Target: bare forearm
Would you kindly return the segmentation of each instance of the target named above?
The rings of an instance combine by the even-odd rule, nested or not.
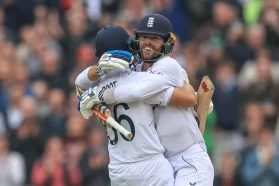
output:
[[[88,74],[87,75],[89,80],[94,81],[95,81],[101,76],[97,75],[97,66],[95,65],[90,67],[89,66]]]
[[[195,92],[192,86],[189,84],[185,82],[184,86],[180,88],[175,88],[173,92],[172,96],[169,103],[174,106],[183,107],[191,107],[197,104],[197,98],[195,94]]]
[[[97,76],[97,66],[94,65],[94,66],[89,67],[82,72],[78,75],[75,81],[76,89],[77,96],[81,96],[81,95],[85,90],[87,88],[91,86],[94,82],[94,81],[98,80],[99,76],[98,74]]]
[[[89,67],[79,74],[76,79],[75,84],[77,86],[80,88],[85,89],[93,84],[99,77],[97,74],[97,66],[93,66]]]

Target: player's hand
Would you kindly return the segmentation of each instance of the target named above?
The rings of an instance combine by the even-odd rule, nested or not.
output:
[[[132,53],[126,51],[116,50],[111,50],[113,51],[109,51],[102,55],[98,63],[98,67],[97,71],[98,75],[103,75],[106,71],[113,70],[125,71],[129,66],[132,62],[134,58],[132,54]]]
[[[209,107],[207,113],[208,114],[210,114],[213,110],[214,106],[212,100],[209,105]],[[198,114],[196,109],[197,109],[196,105],[195,107],[191,107],[191,110],[194,116],[197,117],[198,117]]]
[[[99,104],[100,102],[100,101],[96,93],[97,91],[97,86],[93,87],[95,88],[88,88],[84,91],[79,100],[78,105],[78,109],[84,118],[87,119],[93,115],[93,113],[91,109],[95,104]]]

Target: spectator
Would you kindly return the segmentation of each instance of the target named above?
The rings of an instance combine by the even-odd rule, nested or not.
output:
[[[0,176],[0,185],[3,186],[21,186],[24,184],[25,178],[25,165],[24,160],[21,154],[16,152],[10,151],[9,148],[9,144],[8,140],[6,136],[2,134],[0,134],[0,163],[1,167]]]
[[[230,153],[224,153],[221,160],[221,173],[217,176],[215,177],[214,182],[214,186],[233,186],[235,185],[234,180],[236,164],[236,158],[234,154]]]
[[[236,80],[235,69],[233,65],[230,61],[225,61],[225,62],[219,65],[216,71],[215,80],[215,90],[213,100],[215,109],[217,113],[217,128],[218,128],[225,131],[233,131],[237,129],[238,120],[237,120],[239,112],[238,104],[239,98],[239,93]]]
[[[66,96],[64,92],[61,89],[57,88],[58,89],[53,89],[49,91],[48,101],[50,109],[51,109],[50,113],[47,117],[43,122],[43,125],[47,128],[48,128],[52,135],[61,136],[59,137],[64,137],[66,132],[67,119],[65,101],[66,103]]]
[[[107,186],[108,184],[108,170],[106,165],[108,162],[108,152],[104,150],[105,140],[104,130],[99,127],[94,127],[96,128],[91,129],[88,139],[88,146],[86,150],[84,152],[80,160],[80,165],[82,174],[83,186]]]
[[[23,26],[20,31],[19,35],[20,41],[16,48],[16,55],[19,61],[22,61],[26,66],[28,70],[30,78],[34,78],[39,72],[41,67],[40,63],[39,54],[43,52],[41,52],[46,46],[42,39],[39,39],[37,34],[34,29],[33,26],[27,25],[29,26]]]
[[[260,135],[259,142],[256,147],[253,148],[244,155],[243,165],[241,170],[242,174],[242,178],[244,182],[247,186],[272,186],[277,185],[279,177],[279,171],[278,167],[279,157],[279,152],[276,144],[274,140],[273,130],[267,126],[264,126],[261,130]]]
[[[8,90],[9,90],[8,100],[5,103],[5,108],[7,112],[9,128],[13,130],[17,129],[20,124],[24,118],[23,114],[20,108],[20,102],[24,95],[24,88],[22,85],[18,84],[14,84],[10,86]]]
[[[251,25],[247,27],[245,34],[246,46],[248,48],[247,51],[247,56],[249,56],[249,60],[254,60],[256,55],[257,50],[258,50],[264,46],[265,40],[265,32],[263,26],[259,24],[254,24],[256,25]]]
[[[85,37],[87,29],[87,17],[84,13],[86,8],[82,5],[82,1],[76,0],[78,1],[73,1],[73,3],[70,10],[68,12],[67,10],[66,19],[66,32],[65,37],[62,38],[61,41],[65,56],[65,60],[63,61],[62,68],[63,73],[67,73],[71,72],[76,62],[75,59],[75,55],[77,50],[79,46],[85,39]]]
[[[257,149],[262,149],[261,129],[267,127],[278,131],[279,80],[278,9],[278,0],[253,0],[213,1],[197,0],[191,1],[173,0],[30,0],[1,0],[0,7],[0,133],[8,136],[11,153],[18,152],[23,156],[25,164],[24,179],[26,184],[35,184],[77,185],[110,185],[107,173],[107,147],[102,145],[105,141],[99,122],[94,119],[86,121],[80,118],[80,114],[76,107],[78,102],[73,79],[86,67],[97,63],[93,46],[97,32],[106,25],[115,24],[122,26],[132,35],[141,17],[150,13],[162,13],[170,19],[177,39],[174,50],[170,56],[176,59],[187,72],[192,86],[197,90],[203,75],[208,75],[213,81],[216,88],[213,97],[214,111],[207,119],[207,125],[204,137],[216,171],[216,184],[230,184],[241,186],[254,185],[252,179],[273,183],[274,177],[261,177],[265,174],[256,174],[257,166],[253,167],[249,162],[255,154],[261,154]],[[45,143],[51,135],[59,136],[59,141],[43,154]],[[272,171],[270,164],[265,163],[258,167],[268,167],[265,173]],[[234,169],[235,157],[240,157],[241,162]],[[64,159],[53,160],[57,151]],[[86,138],[88,126],[94,129],[90,133],[90,137]],[[276,153],[267,153],[271,159],[276,160]],[[55,178],[48,183],[44,176]],[[52,162],[50,166],[44,166],[47,161]],[[45,171],[53,172],[57,171],[57,175],[50,174]],[[32,170],[41,172],[37,176]],[[55,164],[58,170],[51,170]],[[5,166],[9,164],[1,159]],[[266,183],[256,182],[262,186]],[[256,165],[258,160],[254,157]],[[77,170],[80,164],[81,170]]]
[[[265,117],[263,108],[258,102],[253,101],[246,103],[246,105],[244,107],[244,126],[242,127],[245,127],[245,143],[246,143],[244,147],[247,148],[255,146],[258,143],[260,132],[264,125],[264,117]]]
[[[15,32],[5,25],[4,26],[5,18],[5,12],[1,6],[0,9],[0,29],[1,35],[2,33],[5,38],[5,40],[11,41],[11,42],[15,43],[17,41],[16,34]]]
[[[76,56],[76,65],[72,72],[69,75],[69,82],[72,88],[73,87],[74,89],[75,85],[75,80],[78,74],[91,65],[96,64],[97,62],[97,60],[95,56],[95,50],[90,43],[84,43],[80,45],[81,46],[77,49]]]
[[[67,112],[66,110],[67,115],[72,116],[80,116],[80,112],[77,110],[78,98],[77,100],[76,90],[72,90],[74,91],[71,91],[69,95],[68,101]]]
[[[197,76],[203,71],[206,66],[206,61],[204,53],[202,51],[202,47],[199,43],[195,42],[188,42],[184,47],[183,51],[185,63],[184,65],[187,70],[188,77],[190,82],[193,87],[197,90],[200,82],[199,81],[200,77]]]
[[[225,47],[225,55],[230,58],[235,62],[236,70],[237,73],[240,73],[239,72],[245,63],[247,61],[253,58],[251,50],[247,46],[244,40],[245,38],[245,34],[244,29],[245,31],[244,25],[240,23],[235,23],[231,25],[226,35],[226,41],[227,43]]]
[[[50,105],[48,101],[48,96],[49,90],[46,82],[44,81],[39,80],[34,82],[33,81],[32,87],[34,88],[32,88],[34,92],[34,96],[37,102],[38,107],[37,110],[37,114],[40,121],[45,121],[47,120],[47,116],[49,116],[51,111]]]
[[[11,149],[15,151],[20,152],[23,156],[25,161],[26,167],[26,184],[30,184],[30,175],[33,164],[36,159],[42,154],[44,145],[49,135],[48,129],[42,127],[37,119],[36,114],[37,107],[36,103],[34,99],[30,97],[24,97],[21,101],[20,106],[23,116],[23,120],[17,129],[12,132],[10,138]]]
[[[57,137],[53,137],[48,140],[48,141],[46,145],[45,151],[42,157],[42,158],[36,160],[36,161],[33,166],[32,173],[32,185],[37,186],[42,186],[46,185],[55,186],[67,186],[69,185],[80,186],[80,178],[79,176],[80,174],[78,169],[71,169],[69,172],[64,166],[64,158],[65,154],[63,152],[63,144],[61,138]]]
[[[244,19],[246,23],[250,25],[251,24],[255,24],[257,21],[260,15],[261,11],[266,9],[267,8],[278,7],[278,1],[276,0],[269,0],[259,1],[251,0],[253,1],[248,1],[248,2],[244,4],[244,9],[243,15],[244,13]]]
[[[272,61],[271,55],[270,51],[266,48],[261,48],[257,50],[255,61],[249,61],[245,63],[239,74],[239,86],[243,91],[243,89],[247,89],[247,87],[256,82],[259,81],[259,72],[264,73],[266,77],[264,78],[268,78],[269,74],[271,75],[272,82],[277,83],[279,80],[279,76],[277,72],[279,69],[279,65],[276,63]],[[257,69],[256,65],[258,60],[259,64],[258,67],[262,67]]]
[[[41,57],[42,57],[42,70],[41,72],[36,79],[39,80],[43,80],[47,82],[48,86],[50,89],[55,88],[62,88],[65,92],[69,89],[68,88],[67,84],[64,83],[66,80],[67,79],[60,74],[60,65],[61,65],[60,61],[60,57],[58,53],[54,49],[50,49],[49,47],[49,49],[45,50]]]
[[[279,9],[276,7],[270,7],[263,10],[259,19],[259,22],[265,26],[266,38],[266,43],[271,47],[278,47],[279,31],[279,25],[278,27],[279,19]]]
[[[279,67],[277,64],[272,63],[269,50],[263,49],[262,49],[259,54],[254,65],[251,64],[249,69],[250,71],[254,69],[250,68],[253,66],[256,74],[254,74],[255,79],[250,78],[252,79],[251,80],[250,84],[246,85],[247,87],[243,89],[242,93],[243,95],[243,100],[249,101],[250,100],[259,100],[261,104],[265,107],[265,113],[272,117],[276,115],[278,110],[277,105],[279,104],[279,100],[277,96],[279,92],[279,86],[276,80],[274,80],[274,75],[272,74],[278,74],[274,71],[273,70],[277,67]]]

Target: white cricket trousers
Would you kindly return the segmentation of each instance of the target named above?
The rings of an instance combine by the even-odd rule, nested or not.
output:
[[[191,146],[186,150],[169,158],[168,159],[172,166],[174,170],[175,176],[175,186],[213,186],[214,174],[214,169],[211,161],[207,153],[206,147],[204,143],[202,141],[201,143],[197,143]]]
[[[163,155],[164,154],[160,154],[153,157],[143,161],[134,163],[125,163],[109,165],[109,174],[111,181],[111,186],[174,186],[174,172],[172,167],[168,161]]]

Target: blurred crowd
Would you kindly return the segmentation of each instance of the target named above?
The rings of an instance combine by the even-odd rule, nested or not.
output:
[[[97,32],[106,25],[115,24],[122,26],[132,35],[141,17],[151,13],[159,13],[169,18],[172,23],[174,32],[178,39],[174,50],[171,54],[187,72],[191,83],[196,91],[203,76],[208,74],[215,86],[215,92],[213,98],[214,110],[208,117],[205,136],[208,151],[215,167],[215,177],[214,186],[279,186],[279,150],[278,146],[279,132],[278,126],[279,99],[279,1],[275,0],[0,0],[0,7],[0,170],[0,186],[21,186],[25,185],[42,186],[109,186],[107,141],[105,131],[95,119],[87,120],[83,119],[77,109],[77,101],[74,84],[75,79],[79,73],[87,67],[98,63],[95,55],[94,40]]]

